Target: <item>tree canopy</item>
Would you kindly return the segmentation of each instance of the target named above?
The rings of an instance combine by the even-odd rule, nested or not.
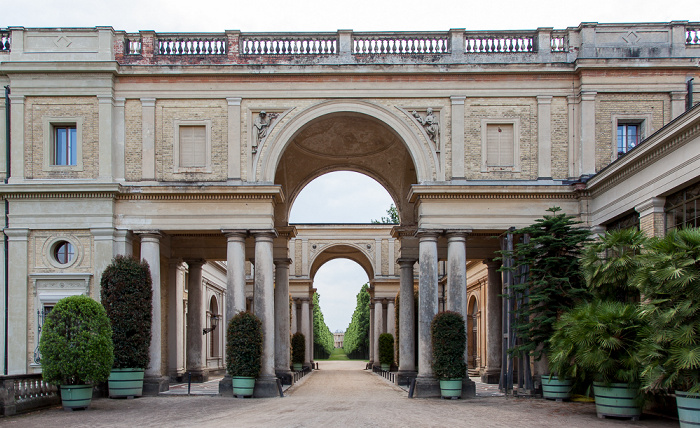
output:
[[[369,310],[370,295],[368,290],[369,284],[364,284],[357,296],[357,304],[350,323],[346,331],[344,338],[344,349],[347,355],[351,358],[366,358],[369,350],[369,330],[370,314]]]

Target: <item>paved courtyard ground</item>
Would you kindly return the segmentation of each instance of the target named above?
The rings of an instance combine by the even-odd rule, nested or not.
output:
[[[65,412],[58,407],[0,420],[0,425],[11,427],[295,427],[443,427],[447,426],[468,427],[654,427],[678,427],[677,421],[646,415],[638,422],[622,420],[601,420],[596,417],[594,405],[589,403],[560,403],[537,399],[520,399],[494,395],[493,387],[482,386],[479,398],[464,400],[408,399],[406,392],[373,373],[362,370],[366,363],[354,361],[321,361],[319,370],[308,376],[288,390],[285,398],[251,399],[238,399],[207,395],[188,396],[175,394],[126,400],[101,399],[93,401],[89,410],[77,412]],[[202,385],[203,393],[210,387]]]

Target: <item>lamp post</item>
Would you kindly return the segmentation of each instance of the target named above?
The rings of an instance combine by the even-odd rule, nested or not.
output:
[[[210,316],[210,321],[211,327],[205,328],[203,328],[203,335],[205,335],[215,330],[221,317],[220,315],[213,314],[210,312],[208,312]]]

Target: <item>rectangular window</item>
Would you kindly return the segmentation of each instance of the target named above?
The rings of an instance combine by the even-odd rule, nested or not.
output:
[[[512,124],[487,124],[487,167],[514,167],[514,133]]]
[[[206,166],[206,127],[202,125],[187,126],[183,125],[179,128],[180,134],[180,153],[179,166],[185,168],[197,168]]]
[[[618,123],[617,130],[617,149],[618,157],[623,155],[638,145],[640,140],[641,126],[639,123]]]
[[[695,227],[700,227],[700,183],[696,183],[673,194],[667,196],[665,205],[666,223],[666,231],[676,228]]]
[[[74,125],[56,125],[54,128],[54,148],[53,165],[62,166],[73,166],[77,165],[77,150],[78,146],[77,141],[77,127]]]

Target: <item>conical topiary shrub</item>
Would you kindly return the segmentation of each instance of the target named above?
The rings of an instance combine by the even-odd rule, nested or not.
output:
[[[261,321],[253,314],[246,312],[239,312],[230,320],[227,331],[226,358],[226,366],[228,374],[232,377],[233,395],[245,397],[253,395],[255,380],[259,375],[261,370],[263,346],[263,333]]]
[[[149,265],[144,261],[139,261],[134,258],[119,255],[114,258],[112,262],[104,271],[101,278],[101,286],[102,302],[112,325],[115,358],[112,372],[109,381],[110,397],[142,396],[144,370],[148,367],[150,360],[149,351],[151,339],[152,309],[152,283]]]
[[[432,366],[434,374],[440,381],[442,396],[446,398],[457,398],[461,396],[462,380],[466,375],[467,368],[464,358],[466,346],[466,331],[462,315],[451,310],[436,314],[431,324],[432,349],[433,361]]]

